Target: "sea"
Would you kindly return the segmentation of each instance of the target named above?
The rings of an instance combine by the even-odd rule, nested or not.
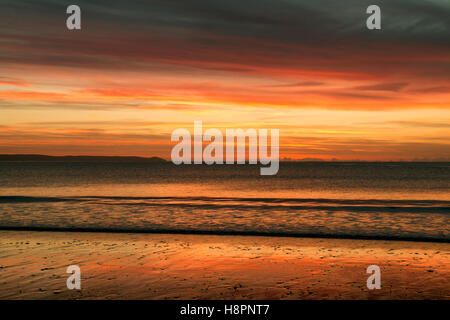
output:
[[[234,234],[245,235],[367,239],[450,242],[450,162],[281,162],[278,174],[274,176],[260,176],[260,165],[175,165],[171,163],[95,162],[50,162],[2,161],[0,165],[0,230],[41,230],[52,231],[129,232],[207,234]]]

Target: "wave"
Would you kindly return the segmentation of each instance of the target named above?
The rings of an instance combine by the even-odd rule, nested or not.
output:
[[[385,235],[372,235],[350,234],[311,233],[277,232],[245,231],[219,230],[202,230],[180,229],[150,229],[142,228],[138,229],[134,228],[81,228],[73,227],[69,228],[65,227],[25,226],[0,226],[0,231],[24,231],[47,232],[78,232],[101,233],[120,233],[141,234],[145,233],[152,234],[180,234],[203,235],[223,235],[246,236],[284,237],[313,238],[338,239],[370,240],[399,241],[427,242],[450,243],[450,239],[430,237],[391,236]]]
[[[264,201],[273,203],[282,202],[312,202],[335,203],[349,204],[368,203],[375,203],[406,204],[410,203],[415,204],[435,204],[450,205],[450,201],[438,200],[396,200],[374,199],[338,199],[316,198],[268,198],[246,197],[185,197],[163,196],[158,197],[154,196],[149,197],[125,196],[78,196],[56,197],[15,196],[0,196],[0,202],[20,202],[71,201],[83,201],[91,199],[131,200],[206,200],[233,201],[235,200],[249,202],[255,202]]]
[[[313,198],[260,198],[226,197],[134,197],[112,196],[88,196],[66,197],[40,197],[18,196],[0,196],[0,203],[39,203],[46,202],[50,203],[55,202],[87,202],[100,204],[114,206],[138,206],[161,207],[177,207],[207,209],[232,209],[241,208],[242,210],[255,209],[259,209],[263,210],[268,209],[316,210],[339,211],[372,212],[391,212],[428,213],[450,213],[450,201],[434,200],[395,200],[373,199],[335,199]]]
[[[239,197],[143,197],[97,196],[35,197],[27,196],[0,196],[0,230],[98,232],[209,234],[333,238],[450,242],[450,201],[436,200],[337,199],[309,198],[261,198]]]

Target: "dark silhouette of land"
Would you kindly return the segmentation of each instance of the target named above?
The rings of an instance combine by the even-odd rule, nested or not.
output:
[[[119,156],[74,156],[70,155],[64,156],[54,156],[35,154],[0,154],[0,162],[81,162],[121,162],[144,163],[168,163],[169,161],[159,157]],[[428,160],[424,159],[404,160],[381,161],[381,160],[374,161],[364,160],[339,160],[337,159],[327,160],[316,158],[312,158],[294,159],[284,158],[279,160],[282,163],[296,163],[300,162],[313,163],[319,162],[320,163],[446,163],[450,162],[450,159],[438,159]]]
[[[33,154],[0,154],[0,161],[14,161],[27,162],[25,161],[34,162],[136,162],[145,163],[152,162],[150,163],[161,162],[168,162],[162,158],[156,157],[146,157],[124,156],[53,156]]]

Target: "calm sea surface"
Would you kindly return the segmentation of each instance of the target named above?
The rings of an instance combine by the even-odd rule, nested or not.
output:
[[[218,166],[192,165],[176,166],[170,163],[92,163],[34,162],[0,162],[0,229],[23,229],[115,231],[142,232],[184,232],[239,233],[273,235],[302,235],[336,237],[371,237],[376,238],[450,241],[450,163],[281,163],[278,176],[259,176],[259,165],[224,165]]]

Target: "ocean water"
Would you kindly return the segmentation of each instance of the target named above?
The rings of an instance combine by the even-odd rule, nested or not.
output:
[[[176,166],[170,163],[126,163],[10,162],[0,162],[0,229],[35,230],[68,230],[108,232],[162,232],[306,236],[441,241],[450,242],[450,163],[397,163],[319,162],[281,163],[278,176],[259,176],[259,165],[220,165],[216,166],[196,165]]]

